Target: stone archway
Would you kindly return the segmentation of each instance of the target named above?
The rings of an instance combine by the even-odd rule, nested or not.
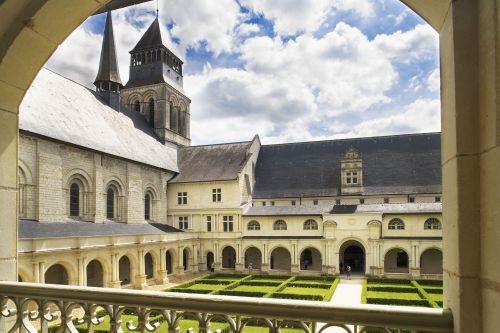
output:
[[[152,255],[148,251],[144,257],[144,264],[145,270],[144,274],[146,275],[146,279],[152,279],[154,276],[154,260]]]
[[[291,257],[290,253],[286,248],[282,247],[277,247],[271,252],[270,261],[270,269],[281,270],[290,271],[291,269]]]
[[[98,260],[94,259],[94,260],[90,261],[87,266],[86,269],[86,274],[87,286],[96,287],[104,287],[104,271],[102,265]]]
[[[184,248],[183,251],[183,265],[184,271],[186,271],[190,269],[190,250],[188,248]]]
[[[170,252],[172,252],[171,250],[167,250],[165,254],[165,259],[167,274],[173,274],[174,270],[174,264],[173,266],[174,260],[174,255]]]
[[[442,251],[438,249],[432,248],[433,249],[428,249],[423,252],[420,257],[420,274],[443,274],[443,260]]]
[[[245,252],[245,268],[248,268],[250,264],[252,264],[252,268],[258,270],[260,270],[262,265],[262,255],[261,251],[257,248],[252,246],[248,248]]]
[[[358,241],[354,240],[349,240],[344,242],[341,246],[339,250],[339,269],[341,274],[346,272],[347,266],[351,266],[351,271],[354,273],[364,274],[366,271],[366,254],[364,246]]]
[[[408,254],[404,249],[398,248],[393,248],[386,253],[384,257],[384,273],[409,273],[409,258]]]
[[[207,270],[212,272],[214,268],[213,266],[214,264],[214,253],[210,251],[206,254],[206,264]]]
[[[125,255],[119,259],[119,264],[118,262],[119,268],[119,275],[120,285],[126,285],[131,284],[131,265],[129,257]]]
[[[322,269],[322,257],[320,252],[316,249],[312,247],[308,247],[310,248],[306,248],[301,252],[300,257],[300,270],[321,271]]]
[[[60,264],[57,264],[50,266],[46,271],[44,275],[45,283],[48,284],[53,284],[68,285],[69,281],[68,272],[64,266]]]
[[[235,268],[236,260],[236,252],[234,248],[230,246],[227,246],[223,249],[222,254],[222,268],[229,268],[233,269]]]

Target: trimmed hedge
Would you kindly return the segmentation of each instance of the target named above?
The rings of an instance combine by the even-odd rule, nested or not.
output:
[[[408,286],[411,282],[410,280],[406,279],[391,279],[373,278],[369,278],[368,281],[369,285],[370,283],[377,284],[408,284]]]
[[[370,297],[366,297],[366,302],[369,304],[373,304],[394,305],[419,306],[423,307],[427,307],[429,306],[429,302],[428,301],[424,299],[416,300],[402,299],[380,298]]]
[[[197,294],[208,294],[214,291],[215,290],[197,289],[190,289],[176,288],[172,288],[167,290],[169,291],[168,292],[188,293]]]
[[[300,281],[301,280],[305,280],[312,281],[310,280],[318,281],[333,282],[335,279],[335,277],[316,276],[315,276],[297,276],[297,278],[296,279]]]
[[[416,280],[420,285],[425,286],[427,285],[432,286],[443,286],[443,281],[441,280],[427,280],[423,279],[425,280]]]
[[[317,295],[303,295],[288,293],[274,292],[276,293],[271,294],[271,298],[286,299],[302,300],[323,301],[323,296]]]
[[[340,282],[340,279],[338,278],[337,277],[331,285],[327,293],[324,295],[323,300],[326,301],[330,301],[337,287]]]
[[[247,281],[243,281],[240,285],[257,286],[268,286],[273,287],[273,286],[277,287],[278,286],[283,282],[279,281],[274,282],[270,281],[266,281],[252,280],[245,280]]]
[[[217,294],[221,295],[234,296],[254,297],[262,297],[267,294],[264,292],[243,291],[227,290],[222,290]]]
[[[424,290],[429,294],[443,294],[443,289],[441,288],[428,288],[424,287]]]
[[[241,279],[249,275],[244,274],[238,274],[220,273],[215,273],[217,274],[212,274],[208,276],[203,278],[204,279],[213,279],[222,278],[237,279]]]
[[[291,287],[310,288],[324,289],[328,289],[331,287],[331,283],[329,284],[317,284],[307,283],[295,282],[291,282],[285,287]]]
[[[367,302],[367,296],[366,298],[367,290],[367,280],[365,277],[362,282],[362,286],[361,301],[362,304],[366,304]]]
[[[386,285],[388,286],[382,285],[376,285],[374,286],[367,286],[367,291],[376,291],[395,292],[417,292],[417,288],[412,286],[406,287],[401,287]]]
[[[199,283],[201,284],[220,285],[228,285],[234,282],[230,281],[231,280],[225,280],[207,279],[199,279],[198,281],[197,279],[195,284]]]
[[[440,307],[427,293],[422,286],[420,286],[418,282],[414,281],[411,282],[413,286],[417,287],[418,292],[421,297],[427,301],[430,306],[434,308],[438,308]]]

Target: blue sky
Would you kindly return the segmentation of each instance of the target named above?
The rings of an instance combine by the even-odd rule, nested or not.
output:
[[[192,0],[188,6],[181,0],[160,0],[160,20],[168,36],[167,46],[184,60],[184,90],[191,99],[191,133],[194,144],[201,144],[249,140],[257,133],[265,143],[287,142],[436,131],[440,130],[438,35],[427,24],[398,0],[216,0],[212,1]],[[50,69],[90,87],[97,71],[105,15],[97,15],[88,19],[62,44],[47,64]],[[129,52],[155,17],[156,4],[152,2],[112,12],[122,79],[125,83],[128,77]]]

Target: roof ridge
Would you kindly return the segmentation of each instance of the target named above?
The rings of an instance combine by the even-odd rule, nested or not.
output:
[[[252,140],[248,140],[250,141],[243,141],[224,143],[219,143],[211,144],[199,145],[184,147],[180,147],[180,149],[198,148],[203,147],[215,146],[230,145],[244,144],[245,143],[247,144],[252,143]]]
[[[279,143],[269,144],[264,144],[261,146],[282,146],[286,145],[307,144],[313,143],[330,142],[348,141],[359,140],[384,139],[395,137],[402,137],[421,136],[437,134],[441,134],[441,132],[427,132],[425,133],[416,133],[398,134],[390,135],[372,136],[368,137],[346,138],[335,139],[317,140],[306,141],[292,142]]]
[[[93,87],[87,86],[82,83],[75,81],[75,80],[65,76],[64,75],[53,70],[45,66],[44,65],[40,71],[45,69],[46,70],[56,75],[60,76],[60,77],[76,84],[91,91],[91,92],[95,92]],[[39,71],[37,75],[40,73]],[[33,82],[35,81],[34,79]]]

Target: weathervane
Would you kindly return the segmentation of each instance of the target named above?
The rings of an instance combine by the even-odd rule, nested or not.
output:
[[[159,15],[159,0],[155,1],[157,2],[157,8],[156,10],[157,14],[157,18]]]

